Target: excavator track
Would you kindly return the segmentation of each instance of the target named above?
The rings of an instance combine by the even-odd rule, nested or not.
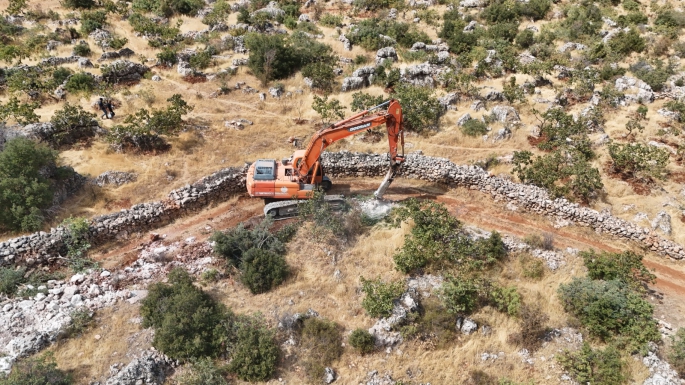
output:
[[[264,211],[265,216],[270,216],[275,220],[281,220],[291,218],[296,216],[299,214],[298,209],[298,204],[301,200],[286,200],[265,204]],[[343,209],[345,205],[345,200],[343,195],[327,195],[323,198],[335,212]]]

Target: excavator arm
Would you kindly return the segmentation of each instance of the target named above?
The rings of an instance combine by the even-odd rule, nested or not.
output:
[[[344,138],[364,132],[385,124],[388,132],[389,148],[391,167],[400,164],[404,159],[404,135],[402,121],[402,110],[398,100],[392,99],[382,104],[361,112],[349,118],[339,121],[328,127],[318,131],[310,140],[304,152],[300,154],[296,154],[292,160],[296,174],[302,182],[306,182],[307,176],[311,174],[312,169],[317,163],[322,152],[330,145]],[[387,110],[380,110],[386,106]]]

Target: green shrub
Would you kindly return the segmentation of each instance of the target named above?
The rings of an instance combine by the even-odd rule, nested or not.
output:
[[[107,18],[107,12],[103,10],[99,10],[95,11],[83,11],[81,14],[81,32],[86,35],[89,34],[97,29],[101,29],[105,26]]]
[[[165,48],[156,55],[158,60],[161,64],[169,67],[174,65],[178,63],[178,59],[176,50],[169,48]]]
[[[643,60],[629,67],[635,76],[649,85],[653,91],[658,92],[662,91],[668,78],[675,72],[671,64],[665,66],[661,61],[656,61],[654,66],[647,65]]]
[[[212,46],[208,46],[203,50],[198,51],[194,54],[190,56],[189,61],[190,66],[193,70],[197,71],[208,68],[212,63],[212,55],[216,54],[216,50]]]
[[[399,101],[402,107],[404,126],[407,131],[421,132],[437,129],[440,118],[442,114],[442,109],[438,100],[431,88],[413,86],[413,85],[402,83],[396,86],[392,95]]]
[[[644,292],[646,284],[655,282],[656,276],[650,272],[642,263],[643,256],[631,251],[627,251],[620,253],[601,252],[599,255],[593,250],[588,251],[582,251],[580,254],[588,271],[588,277],[592,279],[609,281],[612,280],[618,280],[640,292]]]
[[[515,166],[514,171],[521,182],[528,183],[545,188],[554,197],[566,197],[570,199],[576,198],[586,202],[596,196],[603,186],[599,172],[596,168],[592,167],[584,155],[575,149],[559,150],[534,158],[532,153],[528,151],[514,152],[514,157],[512,162]]]
[[[228,368],[230,372],[235,373],[239,379],[252,382],[259,381],[265,381],[272,377],[275,372],[276,367],[280,355],[280,351],[273,331],[267,328],[262,318],[257,316],[253,317],[243,317],[239,318],[235,325],[235,336],[236,342],[232,344],[230,351],[232,358]]]
[[[534,34],[534,32],[530,30],[526,29],[518,33],[518,34],[515,39],[516,44],[517,44],[524,49],[529,47],[535,43]]]
[[[623,282],[617,280],[607,281],[597,281],[586,278],[576,278],[570,283],[561,285],[558,292],[565,309],[577,317],[590,334],[605,341],[616,341],[621,347],[625,346],[630,353],[637,351],[645,351],[647,342],[660,340],[660,335],[653,317],[653,307]]]
[[[262,249],[280,255],[285,254],[285,244],[278,238],[276,234],[272,234],[269,230],[273,223],[270,219],[266,219],[250,230],[246,229],[243,222],[236,227],[224,232],[215,232],[210,239],[215,243],[214,250],[219,256],[224,257],[230,266],[239,267],[241,264],[245,253],[252,249]]]
[[[444,18],[443,27],[437,35],[448,43],[451,52],[458,55],[469,53],[473,47],[477,46],[478,34],[465,32],[463,30],[466,25],[466,23],[461,17],[458,11],[456,9],[453,11],[446,12],[443,17]]]
[[[231,13],[231,6],[227,1],[223,0],[219,0],[214,3],[211,13],[210,12],[203,17],[202,22],[207,25],[212,26],[225,22]]]
[[[351,109],[352,112],[363,111],[373,107],[381,104],[385,99],[383,95],[375,96],[365,93],[361,92],[357,92],[352,94],[352,98]]]
[[[9,375],[0,374],[0,385],[72,385],[74,382],[70,374],[59,369],[51,352],[38,357],[26,358],[15,363],[12,370]]]
[[[92,52],[87,42],[81,42],[77,44],[73,47],[73,52],[75,55],[87,57],[91,55]]]
[[[633,52],[639,53],[645,50],[646,45],[645,41],[635,29],[631,29],[627,32],[621,31],[609,40],[608,44],[612,51],[623,55],[627,55]]]
[[[40,174],[40,170],[47,166],[54,166],[57,159],[57,153],[49,148],[37,145],[32,141],[22,138],[15,138],[5,143],[4,151],[0,152],[0,207],[6,208],[0,211],[0,226],[12,230],[33,231],[39,229],[44,220],[42,211],[52,205],[53,191],[47,178]]]
[[[192,277],[182,268],[175,268],[168,275],[169,284],[161,283],[156,283],[150,286],[148,295],[143,301],[140,311],[143,318],[143,327],[155,327],[153,346],[173,359],[186,360],[193,358],[210,357],[218,356],[229,339],[229,325],[233,318],[232,313],[200,289],[194,286]]]
[[[128,18],[129,23],[135,32],[138,32],[150,37],[157,37],[161,39],[169,40],[173,42],[180,38],[179,37],[180,30],[177,28],[167,26],[169,25],[159,23],[138,13],[133,13]],[[155,40],[154,39],[150,39],[148,44],[153,45]]]
[[[67,263],[72,270],[79,272],[98,265],[87,257],[87,252],[91,246],[89,242],[89,221],[85,218],[79,217],[75,218],[71,217],[62,222],[60,226],[67,230],[63,238],[67,251]]]
[[[243,254],[240,270],[241,270],[241,282],[247,286],[253,294],[258,294],[266,292],[279,285],[284,281],[288,274],[288,267],[283,256],[272,251],[256,248],[252,248]]]
[[[312,105],[312,109],[320,115],[321,119],[323,125],[326,126],[332,123],[334,119],[344,119],[344,110],[347,108],[342,105],[338,99],[333,98],[329,100],[328,95],[326,95],[322,98],[317,95],[314,95],[314,99]]]
[[[492,2],[481,12],[481,17],[487,21],[491,25],[503,23],[518,22],[519,18],[519,8],[517,3],[498,0]]]
[[[302,76],[306,77],[312,80],[312,88],[318,89],[328,94],[333,91],[333,87],[335,83],[335,74],[331,65],[327,63],[317,62],[319,63],[312,63],[305,66],[302,70]]]
[[[83,136],[91,136],[95,133],[93,131],[94,121],[96,115],[86,111],[79,105],[73,105],[67,102],[62,109],[56,111],[51,118],[51,122],[53,126],[53,134],[50,141],[54,146],[59,146],[72,143],[74,139],[77,139]]]
[[[376,50],[391,45],[388,41],[379,35],[385,35],[395,40],[400,47],[409,48],[416,42],[427,42],[431,40],[426,33],[419,30],[413,25],[407,23],[399,22],[392,20],[372,18],[365,19],[358,23],[346,36],[352,44],[359,45],[368,50]]]
[[[110,38],[107,42],[108,45],[111,49],[118,50],[122,48],[128,43],[128,39],[124,37],[117,37],[115,36]]]
[[[342,20],[343,20],[342,16],[333,14],[331,13],[324,13],[319,20],[319,24],[320,24],[325,27],[329,27],[332,28],[337,27],[341,27],[342,25]]]
[[[366,329],[362,329],[358,328],[353,331],[350,335],[348,340],[350,345],[357,350],[358,353],[363,355],[371,353],[375,350],[375,340],[372,334],[369,333]]]
[[[12,268],[0,267],[0,293],[4,294],[10,297],[14,296],[17,292],[18,286],[24,282],[24,275],[27,269],[23,268],[15,269]]]
[[[204,2],[200,0],[164,0],[160,1],[150,0],[134,0],[132,3],[132,8],[137,11],[153,12],[160,16],[167,17],[173,16],[175,14],[180,14],[194,16],[196,15],[198,11],[204,7]]]
[[[187,104],[179,94],[175,94],[166,101],[171,104],[164,110],[158,110],[156,109],[151,112],[146,109],[140,109],[135,114],[129,115],[125,118],[123,125],[118,125],[114,126],[107,136],[106,140],[114,147],[124,151],[130,149],[142,151],[161,150],[168,148],[167,143],[159,136],[164,135],[176,135],[183,127],[183,121],[182,117],[193,110],[193,106]]]
[[[519,331],[510,335],[509,338],[509,342],[519,345],[532,352],[537,351],[542,345],[543,339],[548,330],[546,324],[549,318],[538,306],[522,305],[520,311]]]
[[[494,232],[488,237],[473,241],[466,235],[460,232],[461,228],[459,221],[452,217],[444,206],[431,202],[423,202],[411,199],[395,211],[394,220],[396,224],[411,218],[414,222],[414,228],[405,238],[405,243],[399,252],[393,257],[397,269],[405,273],[409,273],[426,267],[439,268],[448,265],[457,264],[467,270],[477,270],[487,268],[495,263],[506,255],[506,249],[498,233]]]
[[[92,92],[95,88],[96,83],[94,78],[92,75],[85,73],[78,73],[70,76],[65,86],[68,92],[77,93],[81,92],[88,93]]]
[[[309,379],[313,382],[319,382],[324,379],[325,371],[325,367],[329,366],[342,355],[343,351],[341,327],[334,322],[318,318],[313,317],[305,320],[302,327],[300,344],[302,351],[302,364]]]
[[[479,302],[479,296],[482,291],[480,285],[475,280],[463,277],[448,277],[441,290],[444,305],[449,313],[461,316],[467,315],[476,310]]]
[[[495,286],[490,289],[489,296],[490,303],[499,311],[506,313],[510,316],[518,316],[521,309],[521,296],[518,292],[516,286],[508,287],[503,287]]]
[[[552,1],[548,0],[531,0],[524,5],[520,6],[520,12],[521,16],[530,17],[533,21],[545,19],[544,18],[551,8]]]
[[[638,143],[618,144],[620,143],[610,143],[608,147],[612,162],[612,166],[615,172],[621,173],[627,177],[632,177],[642,179],[665,179],[667,171],[666,169],[669,159],[669,153],[664,149],[649,145]]]
[[[89,9],[95,6],[95,4],[96,4],[94,0],[63,0],[59,3],[66,8],[73,9]]]
[[[185,372],[178,380],[179,385],[228,385],[229,383],[225,378],[222,370],[217,367],[211,359],[206,358],[193,361],[189,371]]]
[[[573,352],[567,350],[562,354],[557,357],[560,364],[570,375],[574,380],[580,383],[618,385],[625,383],[630,379],[624,375],[627,367],[626,363],[622,360],[619,350],[615,347],[611,345],[602,350],[598,349],[592,349],[588,343],[584,342],[580,350]]]
[[[39,121],[40,117],[34,111],[40,106],[40,102],[20,102],[16,96],[11,96],[7,103],[5,104],[0,103],[0,122],[7,121],[10,117],[19,124],[24,125]]]
[[[488,131],[486,123],[478,119],[468,119],[460,128],[463,134],[473,137],[485,135]]]
[[[676,370],[682,378],[685,374],[685,328],[679,328],[676,333],[672,338],[671,345],[667,355],[669,363],[674,370]]]
[[[363,276],[360,278],[362,285],[362,291],[366,294],[362,302],[362,306],[366,311],[369,316],[376,318],[390,316],[394,307],[393,301],[401,296],[405,290],[403,282],[385,282],[379,277],[374,280],[366,280]]]
[[[57,67],[53,73],[54,84],[59,85],[63,83],[73,72],[69,69],[64,67]]]

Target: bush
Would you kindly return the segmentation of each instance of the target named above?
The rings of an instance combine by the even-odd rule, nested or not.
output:
[[[622,55],[627,55],[633,52],[639,53],[645,50],[646,45],[645,41],[635,29],[631,29],[627,32],[621,31],[609,40],[608,44],[612,51]]]
[[[656,280],[656,276],[650,272],[642,263],[643,256],[631,251],[627,251],[620,253],[616,253],[602,252],[598,254],[593,250],[588,251],[582,251],[580,254],[588,271],[588,277],[595,280],[606,280],[604,281],[616,280],[620,281],[639,292],[645,292],[645,288],[648,283],[654,283]]]
[[[544,19],[551,7],[551,0],[531,0],[523,6],[520,7],[520,12],[521,16],[525,16],[530,18],[534,21]]]
[[[152,46],[163,45],[176,42],[179,38],[180,29],[171,27],[167,25],[158,23],[157,22],[138,13],[134,13],[128,17],[129,22],[135,32],[138,32],[147,36],[150,38],[148,44]],[[156,37],[158,39],[152,39],[152,37]],[[161,43],[159,39],[162,39]]]
[[[667,171],[666,169],[669,159],[669,153],[664,149],[649,145],[638,143],[630,143],[626,144],[610,143],[608,147],[612,162],[613,171],[622,174],[626,177],[631,177],[641,179],[665,179]]]
[[[75,55],[87,57],[91,55],[92,52],[87,42],[81,42],[77,44],[73,47],[73,52]]]
[[[70,76],[65,86],[68,92],[77,93],[81,92],[88,93],[92,92],[95,88],[95,80],[93,76],[89,74],[85,73],[80,73]]]
[[[51,118],[51,122],[53,126],[53,134],[50,142],[56,146],[59,146],[72,143],[74,139],[77,139],[83,136],[90,136],[94,134],[93,127],[97,124],[95,121],[96,115],[86,111],[79,105],[73,105],[67,102],[62,109],[56,111]]]
[[[519,46],[525,49],[529,47],[535,43],[534,34],[534,32],[530,30],[527,29],[522,31],[516,36],[515,41]]]
[[[554,250],[554,235],[550,233],[543,233],[542,237],[538,234],[530,234],[525,237],[523,241],[532,248],[537,249],[547,250],[549,251]]]
[[[674,70],[671,65],[665,66],[661,61],[657,61],[654,66],[647,65],[643,60],[629,67],[635,76],[649,85],[653,91],[658,92],[662,91],[669,77],[674,74]]]
[[[576,198],[586,202],[595,197],[599,191],[604,187],[598,170],[590,165],[585,155],[575,149],[560,150],[534,158],[532,153],[528,151],[514,152],[514,157],[512,162],[515,166],[514,171],[522,183],[529,183],[546,189],[554,197],[566,197],[570,199]]]
[[[193,358],[210,357],[218,356],[229,339],[229,325],[233,318],[233,314],[200,289],[194,286],[192,277],[182,268],[175,268],[168,275],[169,284],[157,283],[150,286],[148,295],[143,301],[140,311],[143,318],[143,327],[155,327],[155,333],[153,343],[154,347],[173,359],[186,360]]]
[[[198,11],[204,7],[204,2],[200,0],[165,0],[161,1],[149,0],[134,0],[132,3],[132,8],[137,11],[153,12],[160,16],[167,17],[173,16],[175,14],[180,14],[194,16],[196,15]]]
[[[125,150],[131,148],[142,151],[159,150],[165,150],[168,146],[166,142],[159,136],[164,135],[176,135],[183,127],[183,122],[182,117],[193,110],[193,106],[187,104],[178,93],[166,100],[171,104],[164,110],[154,110],[150,113],[147,109],[140,109],[135,114],[127,116],[124,121],[124,125],[117,125],[112,128],[107,137],[107,141],[113,146],[119,150]]]
[[[521,296],[518,292],[516,287],[504,287],[494,286],[489,293],[489,299],[494,308],[501,312],[506,313],[510,316],[514,317],[519,315],[521,308]]]
[[[97,29],[102,29],[106,23],[107,17],[107,12],[103,10],[98,10],[96,11],[83,11],[81,14],[81,26],[80,31],[85,35],[89,34]]]
[[[567,350],[562,354],[557,357],[560,364],[570,375],[573,379],[579,383],[618,385],[626,383],[628,379],[624,374],[627,366],[621,358],[619,350],[615,347],[610,345],[603,350],[597,349],[592,349],[588,343],[584,342],[582,348],[574,353]]]
[[[343,20],[342,16],[333,14],[331,13],[327,13],[323,15],[320,18],[318,23],[325,27],[329,27],[332,28],[337,27],[341,27],[342,25],[342,20]]]
[[[328,95],[326,95],[322,98],[317,95],[314,95],[314,99],[312,105],[312,109],[318,113],[321,117],[322,125],[327,126],[332,123],[333,123],[333,119],[344,119],[344,110],[347,108],[342,105],[338,99],[333,99],[329,100]]]
[[[199,51],[189,57],[189,65],[193,70],[197,71],[208,68],[212,62],[212,55],[216,54],[214,47],[208,46],[203,50]]]
[[[11,96],[5,105],[0,103],[0,122],[7,121],[11,116],[18,124],[25,125],[39,121],[40,117],[34,111],[40,106],[40,102],[20,102],[16,96]]]
[[[94,0],[63,0],[59,3],[66,8],[73,9],[89,9],[95,6],[96,4]]]
[[[605,341],[616,341],[618,346],[627,348],[630,353],[638,351],[645,351],[648,341],[660,341],[660,335],[653,317],[653,310],[652,306],[631,289],[619,280],[605,281],[595,281],[588,278],[575,278],[571,283],[560,285],[558,292],[565,309],[576,316],[592,335]]]
[[[480,285],[472,279],[461,277],[448,277],[442,288],[443,303],[449,313],[461,316],[467,315],[476,310],[479,302],[479,295],[481,291]]]
[[[405,273],[409,273],[427,267],[439,268],[446,265],[457,264],[466,270],[477,270],[489,267],[506,255],[506,249],[499,234],[494,232],[487,238],[483,238],[473,241],[466,235],[461,232],[461,223],[450,215],[444,205],[428,202],[423,202],[412,199],[395,211],[394,220],[396,224],[411,218],[414,222],[414,227],[409,235],[405,235],[405,242],[401,250],[393,257],[397,269]]]
[[[331,65],[327,63],[317,62],[319,63],[311,63],[302,68],[302,76],[306,77],[312,80],[312,87],[320,90],[327,94],[333,91],[333,87],[335,80],[335,74]]]
[[[0,374],[0,385],[42,385],[46,384],[53,385],[70,385],[74,383],[71,375],[59,369],[51,352],[38,357],[26,358],[14,364],[13,368],[9,375]]]
[[[203,23],[207,25],[212,26],[225,22],[229,16],[231,12],[231,7],[229,3],[224,0],[218,0],[213,6],[212,11],[206,14],[202,20]]]
[[[375,350],[375,340],[372,334],[369,333],[366,329],[362,329],[358,328],[353,331],[350,335],[348,340],[350,345],[357,350],[359,354],[363,355],[371,353]]]
[[[672,343],[669,350],[668,355],[668,359],[669,363],[673,369],[677,371],[680,376],[681,377],[685,376],[685,328],[679,328],[676,333],[672,338]]]
[[[405,290],[403,282],[385,282],[379,277],[374,280],[366,280],[363,276],[360,278],[362,285],[362,292],[366,293],[361,305],[366,311],[369,316],[377,318],[390,316],[394,307],[393,301],[401,296]]]
[[[368,50],[374,51],[392,44],[386,39],[381,37],[381,35],[387,36],[395,40],[400,47],[409,48],[416,42],[426,42],[431,40],[427,34],[417,29],[416,26],[405,23],[392,20],[373,18],[361,20],[346,36],[352,44],[359,45]]]
[[[549,329],[545,326],[549,318],[539,307],[534,307],[525,305],[521,307],[520,316],[520,331],[509,336],[509,341],[515,344],[520,345],[532,352],[534,352],[542,346],[543,339],[548,330]]]
[[[89,242],[89,220],[79,217],[75,218],[71,217],[64,220],[60,226],[67,230],[63,238],[67,251],[67,262],[72,270],[79,272],[96,265],[97,264],[90,260],[86,257],[87,253],[91,246]]]
[[[256,248],[252,248],[243,255],[241,266],[241,282],[247,286],[253,294],[258,294],[266,292],[279,285],[284,281],[288,274],[288,267],[283,256],[268,250],[264,250]]]
[[[160,64],[170,67],[178,63],[178,59],[176,50],[169,48],[165,48],[160,52],[156,56]]]
[[[39,229],[44,220],[42,211],[52,205],[53,195],[53,190],[47,178],[41,174],[41,170],[47,167],[54,167],[57,157],[56,152],[24,138],[15,138],[5,143],[4,151],[0,152],[0,207],[6,208],[0,211],[0,226],[12,230],[33,231]]]
[[[374,96],[369,94],[361,92],[357,92],[352,94],[352,98],[351,109],[352,112],[363,111],[373,107],[381,104],[384,100],[384,95]]]
[[[468,119],[460,128],[463,134],[473,137],[485,135],[488,132],[486,123],[478,119]]]
[[[469,53],[473,47],[477,46],[478,34],[465,32],[463,30],[466,25],[465,21],[461,17],[458,11],[455,10],[450,12],[445,12],[443,26],[438,36],[443,39],[445,39],[449,46],[451,52],[458,55]]]
[[[325,367],[329,366],[342,355],[343,351],[342,340],[342,335],[340,326],[331,321],[312,317],[305,320],[302,328],[301,335],[300,345],[302,349],[303,363],[304,368],[307,375],[312,382],[319,382],[323,380],[325,373]]]
[[[437,129],[442,110],[439,102],[430,88],[413,86],[409,84],[400,83],[394,90],[393,95],[400,103],[402,107],[404,126],[407,131],[422,132],[429,130]]]
[[[27,269],[23,268],[16,269],[10,268],[0,267],[0,293],[12,298],[17,292],[18,286],[24,282],[24,275]]]
[[[253,249],[260,249],[281,255],[285,254],[285,244],[275,235],[268,231],[273,222],[268,219],[266,219],[250,230],[246,229],[243,222],[236,227],[225,232],[216,232],[211,236],[211,241],[215,242],[214,251],[226,260],[230,266],[239,267],[242,263],[244,254]]]
[[[273,376],[280,355],[280,351],[273,331],[267,328],[263,320],[259,317],[240,317],[235,326],[235,337],[236,341],[230,349],[232,360],[229,365],[229,371],[236,374],[239,379],[246,381],[265,381]]]
[[[226,380],[222,372],[214,363],[211,359],[200,359],[192,362],[190,369],[178,378],[179,385],[226,385],[230,384]]]
[[[63,332],[63,336],[68,338],[80,336],[85,331],[93,324],[93,313],[86,309],[81,308],[73,311],[69,315],[71,319],[69,325],[65,328]]]

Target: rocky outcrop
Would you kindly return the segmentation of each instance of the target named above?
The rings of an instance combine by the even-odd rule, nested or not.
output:
[[[386,61],[395,62],[399,59],[396,51],[394,47],[387,47],[377,50],[375,61],[377,67],[383,65]]]
[[[638,79],[626,76],[623,76],[615,80],[615,87],[617,91],[625,92],[625,97],[620,104],[624,105],[628,102],[652,103],[655,99],[655,95],[651,87],[646,83]]]
[[[137,174],[133,173],[118,171],[106,171],[94,179],[93,183],[100,187],[103,187],[109,185],[119,186],[128,183],[134,182],[137,178]]]
[[[142,79],[143,75],[150,70],[147,66],[140,64],[131,62],[127,60],[118,60],[108,65],[102,65],[102,77],[105,82],[116,84],[121,83],[136,82]]]
[[[139,357],[131,361],[127,366],[120,370],[113,376],[106,381],[105,385],[164,385],[167,374],[174,363],[171,359],[155,351],[147,350]]]
[[[101,62],[105,60],[109,60],[122,58],[127,58],[134,55],[135,53],[134,51],[128,48],[123,48],[122,50],[116,51],[103,52],[102,56],[96,61]]]

